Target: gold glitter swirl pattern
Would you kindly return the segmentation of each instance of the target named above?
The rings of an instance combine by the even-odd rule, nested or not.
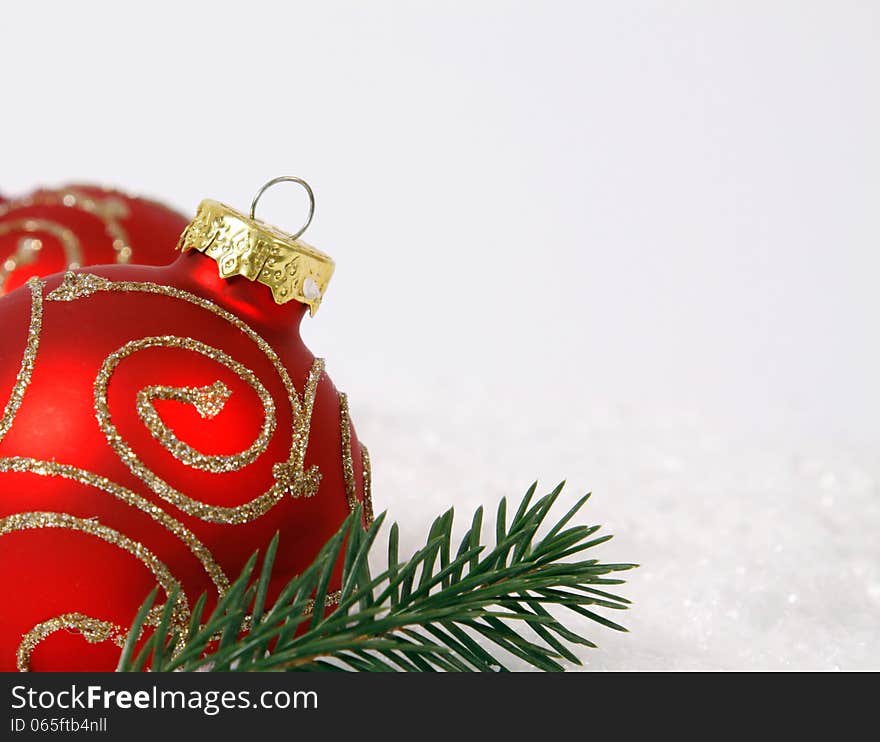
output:
[[[86,212],[103,222],[106,235],[111,239],[117,263],[128,263],[132,255],[132,250],[126,230],[119,224],[119,219],[128,216],[128,209],[125,202],[109,193],[103,198],[98,199],[72,188],[65,188],[61,190],[39,193],[29,197],[10,201],[0,206],[0,219],[16,210],[33,207],[60,206]]]
[[[276,426],[274,401],[262,385],[247,368],[226,357],[235,366],[229,366],[255,390],[264,407],[264,420],[258,437],[248,449],[236,455],[211,455],[203,454],[177,438],[173,431],[164,423],[154,406],[155,400],[172,400],[191,404],[203,419],[209,419],[219,414],[232,392],[220,381],[206,387],[188,387],[150,386],[139,391],[136,406],[139,417],[154,437],[176,458],[188,466],[213,473],[223,473],[238,470],[251,463],[265,450]],[[197,351],[218,361],[225,355],[221,351],[205,346],[209,351]],[[176,343],[161,347],[186,347]]]
[[[31,314],[26,343],[21,365],[0,422],[0,442],[5,437],[12,425],[15,417],[22,403],[26,390],[30,383],[39,347],[40,337],[42,329],[43,307],[43,283],[40,279],[33,277],[27,283],[32,296]]]
[[[27,218],[0,224],[0,236],[14,232],[20,232],[31,235],[43,233],[52,235],[59,241],[64,252],[66,264],[70,267],[79,267],[82,261],[80,241],[71,230],[58,223],[44,219]],[[20,267],[35,262],[43,245],[38,237],[22,237],[18,243],[16,251],[0,263],[0,292],[2,292],[9,275]]]
[[[74,301],[88,297],[100,292],[127,292],[144,293],[171,297],[194,305],[206,310],[230,323],[252,341],[264,354],[276,370],[286,390],[294,417],[289,460],[274,465],[275,484],[266,492],[250,502],[236,508],[217,508],[192,501],[171,488],[146,467],[135,465],[129,459],[122,459],[143,482],[156,494],[177,504],[189,502],[193,509],[184,511],[210,522],[237,524],[249,522],[263,515],[287,494],[296,497],[310,497],[316,493],[320,478],[318,470],[313,467],[307,472],[303,470],[305,455],[309,439],[310,421],[317,385],[324,367],[322,358],[314,360],[301,400],[283,363],[269,344],[248,325],[235,315],[206,299],[177,288],[148,282],[115,282],[99,276],[68,272],[59,286],[48,295],[47,299],[53,301]],[[95,384],[96,401],[106,395],[106,389],[102,390],[103,381],[100,375]],[[107,437],[114,450],[122,450],[120,441]]]
[[[94,390],[95,409],[99,426],[113,449],[130,470],[159,496],[188,514],[210,522],[223,523],[242,523],[253,519],[255,513],[263,513],[279,499],[274,488],[249,502],[235,507],[212,506],[195,500],[174,488],[142,463],[133,450],[126,443],[112,422],[107,399],[108,385],[115,369],[123,359],[141,350],[158,347],[183,349],[203,355],[229,368],[253,388],[262,403],[264,411],[264,422],[259,435],[248,449],[238,454],[228,455],[210,455],[201,453],[178,439],[160,418],[151,402],[138,398],[138,412],[153,436],[176,458],[191,467],[217,474],[236,471],[252,463],[266,448],[276,427],[275,406],[270,394],[250,370],[220,350],[189,338],[174,336],[157,336],[129,342],[107,357],[95,381]]]
[[[103,365],[95,384],[95,403],[99,425],[120,457],[132,467],[137,463],[135,454],[122,441],[111,421],[106,396],[110,378],[121,361],[139,351],[155,347],[185,349],[211,359],[225,366],[236,374],[254,390],[263,405],[264,420],[259,434],[249,448],[239,454],[229,455],[210,455],[201,453],[178,439],[171,429],[165,425],[152,403],[157,397],[192,400],[202,390],[165,387],[148,387],[138,393],[137,408],[139,416],[154,437],[176,458],[191,467],[214,473],[225,473],[238,470],[252,463],[266,448],[276,428],[275,405],[271,395],[248,368],[233,359],[221,350],[189,338],[174,336],[158,336],[132,341],[108,356]]]
[[[219,596],[224,595],[229,586],[229,580],[208,549],[192,531],[164,511],[144,498],[106,478],[70,465],[24,457],[0,458],[0,473],[27,473],[48,477],[60,477],[97,489],[113,496],[125,503],[146,513],[180,540],[199,561],[216,587]]]
[[[185,627],[189,619],[189,608],[186,597],[180,585],[166,566],[143,544],[134,541],[118,531],[103,525],[94,519],[81,519],[66,513],[48,512],[23,512],[0,518],[0,537],[19,531],[46,528],[68,529],[96,537],[129,553],[141,562],[153,575],[168,597],[177,589],[178,597],[172,613],[172,621],[176,626]]]
[[[94,644],[110,641],[122,649],[124,644],[127,632],[116,624],[98,619],[79,613],[67,613],[41,622],[24,635],[17,651],[17,667],[20,672],[30,672],[31,654],[38,644],[56,632],[63,630],[80,633],[87,642]]]
[[[321,479],[321,473],[316,465],[305,470],[304,461],[310,433],[310,428],[317,388],[325,368],[324,359],[315,359],[310,370],[303,393],[302,425],[294,425],[293,436],[293,448],[296,453],[289,461],[275,464],[273,468],[273,474],[280,485],[293,496],[312,497],[317,493]]]
[[[339,393],[342,464],[347,498],[350,510],[354,510],[359,503],[357,496],[357,489],[354,470],[354,465],[351,447],[351,425],[349,407],[346,393]]]
[[[87,642],[94,644],[110,641],[120,648],[123,647],[129,630],[116,624],[89,616],[78,612],[73,612],[57,616],[41,622],[24,634],[17,651],[16,659],[17,669],[21,672],[29,672],[31,668],[31,656],[37,645],[58,631],[79,632]],[[159,625],[165,605],[154,606],[148,613],[138,635],[138,640],[142,637],[148,627],[155,627]],[[182,635],[172,649],[172,654],[177,656],[184,646]]]

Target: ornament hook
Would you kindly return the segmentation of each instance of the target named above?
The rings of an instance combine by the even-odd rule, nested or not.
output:
[[[309,210],[307,219],[304,225],[290,237],[294,241],[301,237],[311,224],[314,215],[315,207],[315,199],[313,191],[309,184],[303,179],[293,176],[279,176],[267,182],[259,189],[252,202],[250,210],[250,218],[254,220],[257,205],[264,192],[274,185],[284,182],[291,182],[299,184],[306,190],[309,200]]]

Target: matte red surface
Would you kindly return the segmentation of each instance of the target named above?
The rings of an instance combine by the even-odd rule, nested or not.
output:
[[[172,401],[156,402],[156,410],[181,439],[205,453],[233,453],[247,448],[258,434],[264,411],[253,389],[220,363],[181,349],[147,349],[122,361],[111,380],[107,399],[114,424],[143,462],[170,484],[198,501],[232,507],[264,493],[273,483],[272,465],[288,459],[293,416],[278,373],[253,342],[223,319],[179,299],[136,293],[99,293],[70,303],[46,301],[39,352],[31,383],[11,430],[0,444],[0,457],[24,456],[70,464],[108,478],[144,496],[194,531],[233,581],[252,552],[265,546],[277,530],[281,535],[273,591],[305,567],[349,513],[342,464],[339,395],[326,374],[321,379],[314,408],[305,466],[318,465],[323,477],[317,495],[309,499],[287,496],[263,517],[244,525],[213,524],[191,517],[149,491],[110,448],[95,419],[93,384],[105,357],[132,339],[173,334],[192,338],[222,350],[252,370],[276,401],[278,425],[267,451],[242,471],[217,475],[191,469],[172,457],[150,434],[135,412],[136,393],[147,385],[204,386],[221,379],[233,392],[223,410],[213,419],[202,419],[192,406]],[[21,636],[40,622],[61,614],[76,612],[127,627],[156,579],[138,559],[98,538],[69,530],[51,528],[10,533],[0,538],[0,581],[4,596],[0,619],[0,670],[13,670]],[[213,605],[217,592],[201,565],[184,544],[145,513],[97,489],[62,479],[29,474],[0,474],[0,517],[31,511],[50,511],[95,519],[149,548],[183,585],[191,606],[203,591]],[[301,396],[313,357],[300,338],[299,326],[307,307],[294,302],[278,307],[266,287],[240,278],[220,280],[215,263],[199,253],[188,253],[168,267],[106,266],[88,271],[116,280],[146,281],[180,288],[210,299],[241,317],[277,351]],[[0,299],[0,415],[19,370],[26,339],[31,304],[30,291],[25,286]],[[32,656],[32,669],[113,669],[120,650],[110,643],[91,645],[76,633],[57,632],[37,647]],[[361,450],[352,430],[352,450],[359,498],[363,492]],[[46,279],[45,296],[61,282],[61,274]]]

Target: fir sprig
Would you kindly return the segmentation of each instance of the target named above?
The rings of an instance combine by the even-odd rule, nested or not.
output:
[[[424,546],[405,562],[399,558],[399,527],[394,523],[388,537],[387,568],[374,577],[368,559],[384,520],[384,513],[366,531],[361,528],[361,512],[353,512],[306,570],[289,582],[270,606],[266,598],[279,538],[269,544],[258,575],[254,575],[258,558],[256,553],[210,615],[204,619],[205,595],[196,602],[187,634],[172,629],[171,610],[177,596],[169,595],[163,611],[154,608],[155,592],[144,603],[130,631],[119,662],[119,671],[136,671],[148,666],[154,671],[193,670],[234,671],[507,671],[503,657],[514,656],[543,671],[563,671],[562,661],[581,664],[569,645],[596,645],[564,625],[550,609],[564,608],[614,630],[626,630],[594,609],[624,610],[630,601],[605,589],[624,581],[607,575],[633,568],[634,564],[605,564],[595,559],[567,561],[609,540],[611,536],[594,537],[600,526],[568,525],[590,496],[585,496],[547,530],[541,531],[548,514],[564,484],[533,503],[536,484],[527,491],[508,526],[506,500],[501,500],[495,521],[495,544],[490,548],[481,544],[483,508],[478,508],[456,552],[452,550],[453,509],[435,519]],[[328,593],[332,574],[342,559],[341,589],[335,594]],[[138,640],[151,617],[155,629],[135,656]]]

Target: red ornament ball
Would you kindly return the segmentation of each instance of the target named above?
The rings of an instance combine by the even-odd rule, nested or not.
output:
[[[33,276],[45,276],[70,268],[104,264],[168,265],[173,259],[172,249],[188,221],[183,215],[157,202],[115,190],[86,185],[72,185],[59,189],[39,189],[22,198],[9,200],[0,197],[0,295],[18,288]]]
[[[113,670],[126,632],[146,595],[158,584],[162,603],[175,588],[181,588],[174,621],[186,625],[194,602],[205,591],[213,605],[252,554],[281,532],[272,593],[310,564],[319,549],[360,502],[369,523],[369,460],[350,423],[347,403],[302,340],[298,329],[307,305],[294,300],[279,306],[266,286],[243,277],[220,278],[216,261],[193,249],[166,267],[115,265],[33,279],[0,300],[0,580],[6,596],[0,616],[0,670]]]

